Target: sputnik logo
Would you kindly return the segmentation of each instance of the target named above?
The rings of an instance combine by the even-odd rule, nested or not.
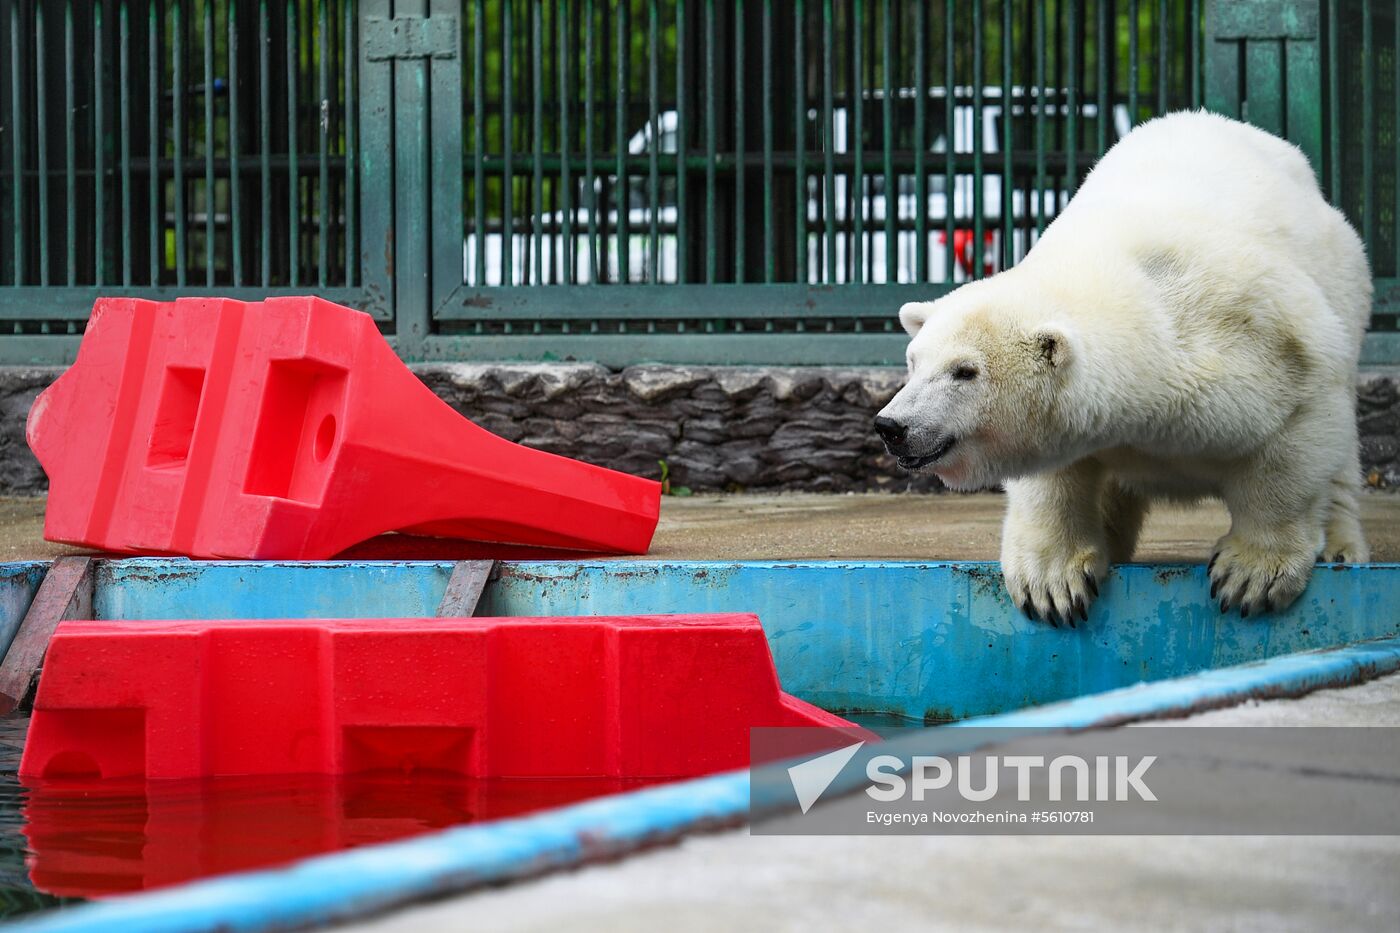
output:
[[[865,742],[861,742],[830,752],[788,768],[788,773],[803,814],[808,812]]]

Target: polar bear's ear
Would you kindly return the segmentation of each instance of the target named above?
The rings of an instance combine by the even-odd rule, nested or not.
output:
[[[899,312],[899,319],[902,326],[910,337],[916,336],[930,315],[933,306],[933,302],[908,302],[903,305]]]
[[[1071,340],[1068,331],[1056,325],[1045,325],[1036,330],[1032,337],[1032,344],[1037,360],[1054,369],[1062,369],[1069,364],[1072,358]]]

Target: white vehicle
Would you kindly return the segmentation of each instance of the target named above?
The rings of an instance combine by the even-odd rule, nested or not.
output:
[[[951,199],[955,229],[954,281],[971,279],[974,269],[974,219],[978,206],[974,174],[960,169],[954,178],[950,200],[944,168],[947,148],[945,88],[930,88],[926,119],[930,137],[924,210],[928,276],[935,282],[944,280],[947,266],[946,219]],[[979,115],[971,86],[954,88],[954,152],[961,157],[973,154],[974,133],[980,135],[984,174],[981,189],[984,274],[998,270],[1002,262],[1002,88],[984,87]],[[807,218],[808,281],[814,284],[847,282],[852,221],[851,178],[844,169],[833,178],[836,265],[832,275],[825,275],[826,237],[824,156],[820,149],[808,149]],[[881,151],[868,149],[859,201],[863,232],[864,282],[888,282],[886,218],[889,202]],[[652,266],[650,231],[653,223],[649,177],[643,172],[628,177],[628,281],[648,281]],[[915,281],[917,233],[911,228],[919,206],[915,175],[899,172],[894,204],[897,282]],[[619,244],[613,160],[598,159],[594,183],[595,199],[609,202],[595,217],[608,265],[606,281],[619,280]],[[657,282],[677,281],[678,211],[671,177],[663,174],[655,221],[658,231]],[[1022,127],[1032,128],[1044,105],[1046,134],[1050,139],[1070,113],[1062,92],[1013,87],[1011,115]],[[1020,228],[1035,214],[1037,202],[1047,223],[1068,200],[1063,177],[1047,172],[1044,188],[1034,193],[1020,186],[1012,193],[1012,215]],[[573,216],[575,279],[581,284],[593,281],[588,238],[589,204],[583,173],[576,173]],[[678,114],[669,109],[628,138],[628,154],[641,157],[652,151],[654,126],[661,155],[677,152]],[[533,280],[533,216],[517,217],[513,239],[511,283]],[[563,281],[562,212],[545,213],[542,240],[546,281]],[[501,284],[502,236],[498,233],[486,237],[486,284]],[[847,108],[835,108],[831,116],[835,154],[849,153],[850,117]],[[1091,150],[1099,106],[1090,100],[1079,105],[1081,152]],[[1110,145],[1132,129],[1126,105],[1114,104]],[[475,285],[475,236],[469,234],[464,245],[464,280]],[[690,210],[703,210],[704,178],[690,175]],[[1034,229],[1015,230],[1015,257],[1023,256],[1034,242]],[[868,91],[867,121],[872,121],[883,104],[883,89]],[[809,138],[820,138],[820,109],[808,110]],[[901,113],[910,113],[916,90],[898,90]],[[749,244],[761,248],[761,233],[750,233]],[[745,220],[755,229],[752,214]]]

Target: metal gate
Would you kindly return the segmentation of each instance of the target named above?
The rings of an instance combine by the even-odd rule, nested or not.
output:
[[[0,362],[68,361],[96,294],[317,294],[370,311],[406,358],[811,363],[900,363],[905,341],[893,318],[898,305],[1014,264],[1029,249],[1104,149],[1153,114],[1203,104],[1247,119],[1299,142],[1367,241],[1379,287],[1369,361],[1400,362],[1395,333],[1400,213],[1396,9],[1384,0],[789,0],[0,0]]]

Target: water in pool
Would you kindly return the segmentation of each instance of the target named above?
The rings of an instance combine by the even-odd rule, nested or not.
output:
[[[200,877],[268,866],[339,849],[392,840],[455,825],[502,818],[638,787],[650,782],[597,779],[475,780],[440,774],[374,774],[339,777],[289,776],[182,781],[66,780],[22,785],[16,775],[28,717],[14,715],[0,719],[0,917],[121,893],[178,883]]]

